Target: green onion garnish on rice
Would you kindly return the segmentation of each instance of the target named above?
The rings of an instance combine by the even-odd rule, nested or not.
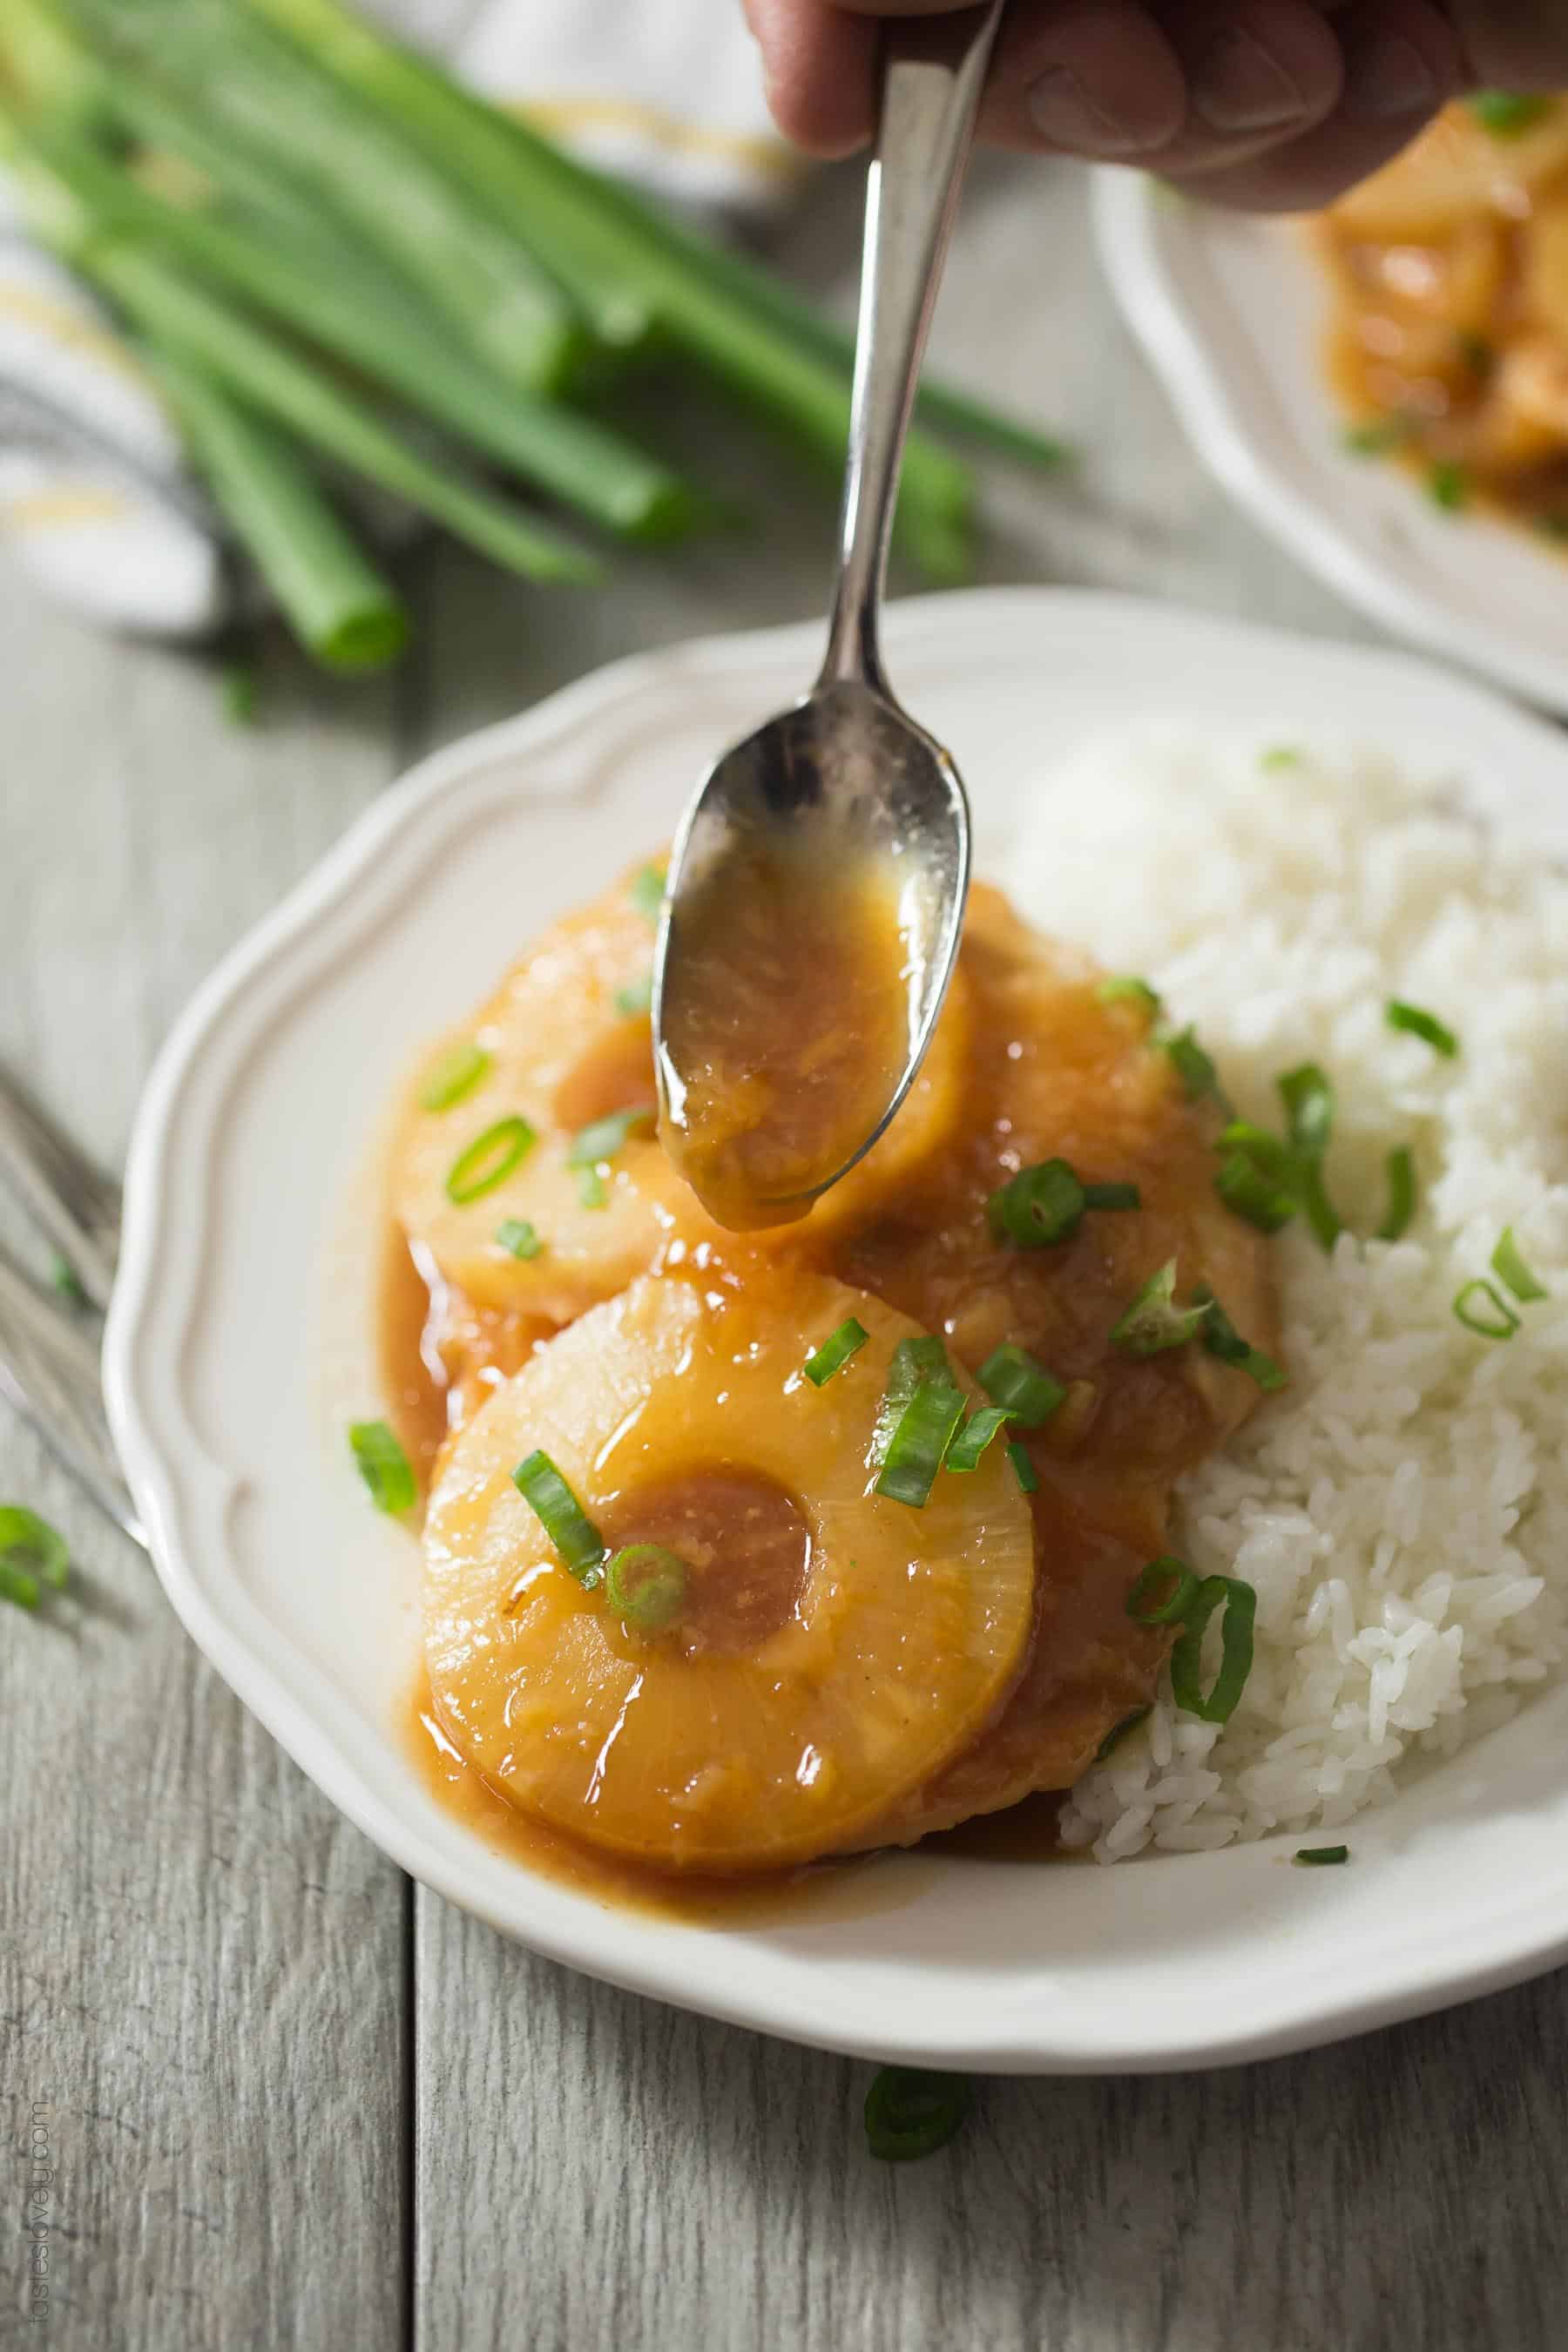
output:
[[[823,1345],[807,1358],[804,1367],[805,1377],[819,1389],[868,1341],[868,1333],[858,1318],[851,1317],[844,1320]]]
[[[1224,1160],[1215,1179],[1215,1188],[1232,1213],[1268,1234],[1278,1231],[1291,1221],[1299,1211],[1296,1198],[1245,1152],[1231,1151]]]
[[[1157,992],[1142,978],[1132,975],[1114,975],[1101,982],[1097,992],[1099,1001],[1105,1003],[1129,1003],[1143,1010],[1152,1017],[1157,1017],[1163,1010],[1163,1002]]]
[[[1182,1030],[1163,1037],[1160,1042],[1189,1100],[1218,1093],[1218,1074],[1214,1061],[1198,1042],[1194,1027],[1190,1024]]]
[[[1346,1863],[1350,1857],[1348,1845],[1342,1844],[1311,1849],[1304,1848],[1297,1850],[1292,1859],[1295,1864],[1304,1866],[1331,1866]]]
[[[634,1107],[606,1115],[578,1130],[568,1147],[567,1166],[576,1169],[593,1167],[615,1158],[632,1133],[653,1125],[654,1114],[647,1108]]]
[[[1491,1256],[1491,1266],[1516,1299],[1525,1303],[1542,1300],[1549,1297],[1550,1293],[1530,1268],[1520,1252],[1512,1229],[1510,1225],[1504,1228]]]
[[[946,1374],[922,1379],[901,1412],[891,1435],[875,1488],[877,1494],[915,1508],[924,1507],[952,1437],[966,1411],[963,1393]]]
[[[385,1420],[352,1423],[348,1432],[351,1447],[362,1476],[377,1509],[395,1516],[411,1509],[417,1501],[417,1483],[405,1449]]]
[[[1287,1376],[1279,1364],[1265,1352],[1252,1346],[1237,1332],[1210,1287],[1202,1285],[1194,1294],[1194,1303],[1207,1307],[1207,1319],[1203,1328],[1203,1343],[1207,1351],[1222,1361],[1245,1370],[1261,1389],[1273,1392],[1287,1385]]]
[[[443,1055],[427,1074],[419,1097],[421,1108],[432,1113],[443,1112],[466,1097],[482,1079],[491,1064],[491,1055],[473,1040],[458,1043]]]
[[[1010,1343],[998,1347],[980,1367],[976,1376],[983,1390],[1009,1418],[1026,1429],[1042,1426],[1063,1403],[1068,1389],[1022,1349]]]
[[[1199,1590],[1199,1580],[1184,1563],[1172,1556],[1163,1556],[1145,1565],[1135,1580],[1125,1603],[1125,1613],[1138,1624],[1160,1625],[1183,1622]]]
[[[514,1469],[511,1480],[540,1522],[565,1567],[587,1591],[595,1590],[603,1580],[603,1566],[606,1549],[569,1484],[546,1452],[537,1448]]]
[[[1495,1340],[1510,1340],[1521,1327],[1521,1318],[1493,1283],[1476,1277],[1463,1285],[1453,1300],[1453,1312],[1459,1322],[1475,1334]]]
[[[1171,1658],[1172,1688],[1178,1706],[1205,1721],[1222,1725],[1229,1720],[1244,1691],[1253,1662],[1256,1590],[1239,1579],[1214,1576],[1204,1579],[1191,1601]],[[1202,1654],[1204,1633],[1215,1609],[1223,1607],[1221,1665],[1207,1696],[1202,1691]]]
[[[1390,1152],[1386,1160],[1387,1202],[1384,1216],[1376,1230],[1376,1238],[1390,1242],[1402,1238],[1414,1218],[1416,1201],[1416,1188],[1413,1155],[1407,1147],[1400,1147]]]
[[[1209,1312],[1206,1303],[1180,1308],[1173,1304],[1176,1261],[1171,1258],[1144,1283],[1110,1329],[1110,1339],[1122,1353],[1145,1358],[1183,1345],[1194,1338],[1205,1322]]]
[[[1344,1226],[1329,1199],[1322,1180],[1322,1164],[1331,1135],[1335,1111],[1335,1095],[1331,1084],[1320,1067],[1309,1062],[1281,1076],[1276,1084],[1287,1116],[1288,1138],[1295,1167],[1296,1185],[1307,1218],[1324,1250],[1331,1252]]]
[[[508,1178],[536,1143],[536,1133],[527,1120],[516,1115],[496,1121],[471,1142],[452,1164],[444,1183],[447,1198],[456,1205],[467,1205],[489,1193]]]
[[[664,1629],[675,1621],[684,1606],[687,1583],[687,1566],[674,1552],[658,1544],[645,1543],[623,1548],[611,1558],[605,1570],[605,1601],[637,1632],[650,1633]]]
[[[1520,136],[1541,118],[1551,102],[1547,95],[1539,92],[1522,93],[1487,89],[1473,92],[1466,102],[1471,113],[1494,138],[1508,139]]]
[[[1433,1013],[1401,1000],[1390,999],[1385,1005],[1385,1023],[1390,1029],[1419,1038],[1445,1058],[1455,1058],[1459,1051],[1459,1041],[1454,1033]]]
[[[615,1002],[617,1011],[628,1017],[637,1017],[647,1013],[651,1010],[653,983],[650,972],[637,982],[617,989],[615,994]]]

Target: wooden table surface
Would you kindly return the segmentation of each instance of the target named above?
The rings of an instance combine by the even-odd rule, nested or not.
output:
[[[66,1530],[80,1564],[79,1612],[0,1623],[0,2042],[8,2182],[0,2197],[0,2339],[98,2352],[1542,2352],[1568,2342],[1563,2204],[1568,1975],[1335,2049],[1234,2071],[1168,2078],[988,2082],[963,2142],[923,2166],[881,2168],[866,2158],[858,2111],[869,2070],[644,2003],[537,1960],[405,1879],[282,1757],[182,1633],[145,1559],[75,1495],[26,1431],[0,1419],[0,1497],[31,1502]],[[819,609],[831,516],[787,475],[763,500],[761,530],[634,562],[595,600],[532,593],[442,550],[408,557],[420,651],[394,684],[328,690],[269,645],[259,728],[227,724],[209,667],[89,634],[0,563],[0,1047],[105,1162],[117,1162],[147,1062],[197,981],[412,758],[629,649]],[[966,208],[936,341],[951,368],[1059,424],[1083,455],[1059,483],[996,475],[988,578],[1105,584],[1350,638],[1373,634],[1234,516],[1201,471],[1111,311],[1090,247],[1079,175],[987,164]],[[845,299],[853,274],[854,186],[830,174],[777,240],[798,277]],[[49,2319],[27,2320],[22,2147],[40,2117],[56,2172]],[[728,461],[747,486],[757,443],[727,432]]]

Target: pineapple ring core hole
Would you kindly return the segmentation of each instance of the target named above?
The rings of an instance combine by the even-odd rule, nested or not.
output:
[[[630,1491],[601,1517],[600,1532],[612,1551],[635,1544],[657,1544],[676,1554],[687,1567],[687,1586],[682,1611],[666,1636],[689,1654],[747,1653],[791,1621],[801,1601],[810,1563],[811,1538],[806,1521],[788,1492],[765,1474],[721,1465],[685,1472]]]
[[[599,1038],[564,1075],[556,1087],[552,1107],[556,1127],[569,1135],[617,1112],[637,1108],[657,1117],[658,1097],[649,1018],[645,1014],[629,1014]]]

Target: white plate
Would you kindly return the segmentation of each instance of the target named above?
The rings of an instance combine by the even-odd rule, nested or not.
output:
[[[1520,531],[1481,516],[1451,516],[1437,509],[1402,469],[1346,453],[1343,415],[1326,389],[1321,361],[1325,285],[1298,228],[1183,200],[1144,177],[1109,170],[1095,175],[1094,213],[1100,250],[1122,312],[1159,373],[1204,461],[1224,487],[1259,525],[1339,593],[1389,629],[1488,675],[1558,714],[1568,716],[1568,563]]]
[[[694,646],[622,664],[429,761],[382,801],[205,985],[168,1041],[145,1095],[130,1157],[124,1263],[108,1332],[105,1375],[115,1433],[173,1605],[222,1675],[342,1810],[415,1876],[542,1952],[634,1990],[777,2033],[874,2056],[1023,2072],[1149,2070],[1235,2060],[1326,2041],[1520,1979],[1568,1957],[1568,1689],[1541,1698],[1514,1723],[1356,1827],[1356,1867],[1325,1874],[1289,1867],[1289,1839],[1210,1854],[1047,1870],[918,1853],[875,1866],[874,1899],[852,1915],[721,1931],[608,1908],[491,1853],[428,1795],[399,1734],[416,1658],[416,1549],[368,1508],[342,1443],[344,1419],[377,1409],[365,1337],[371,1213],[342,1214],[411,1047],[473,1002],[534,929],[664,837],[706,757],[794,695],[812,671],[818,633],[798,629]],[[999,873],[1033,781],[1087,736],[1143,710],[1181,723],[1322,740],[1322,722],[1462,780],[1490,813],[1524,812],[1568,854],[1568,751],[1540,724],[1415,661],[1279,636],[1124,599],[1004,589],[903,606],[888,629],[892,672],[912,707],[953,750],[973,792],[981,869]]]

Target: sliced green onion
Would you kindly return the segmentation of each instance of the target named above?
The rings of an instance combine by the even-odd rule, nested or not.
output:
[[[1194,1303],[1206,1306],[1208,1313],[1202,1341],[1207,1351],[1221,1360],[1246,1371],[1260,1388],[1272,1392],[1288,1385],[1286,1373],[1268,1354],[1250,1345],[1237,1331],[1209,1286],[1202,1286],[1194,1294]]]
[[[1344,1844],[1312,1849],[1298,1849],[1293,1857],[1293,1864],[1303,1866],[1329,1866],[1342,1864],[1348,1861],[1350,1849]]]
[[[1143,979],[1131,975],[1117,975],[1107,979],[1100,986],[1097,992],[1099,1001],[1105,1003],[1122,1002],[1132,1003],[1152,1016],[1158,1016],[1163,1008],[1163,1002],[1157,992]]]
[[[455,1205],[466,1205],[488,1194],[506,1179],[531,1150],[537,1139],[534,1130],[526,1119],[515,1115],[496,1121],[470,1143],[452,1165],[444,1182],[447,1196]]]
[[[1491,1266],[1515,1297],[1521,1302],[1538,1301],[1550,1297],[1549,1289],[1541,1283],[1523,1259],[1514,1237],[1512,1227],[1504,1227],[1490,1259]]]
[[[1292,1157],[1289,1147],[1281,1139],[1254,1123],[1243,1120],[1232,1120],[1222,1131],[1219,1140],[1221,1150],[1238,1153],[1265,1173],[1287,1182],[1292,1171]]]
[[[687,1568],[678,1555],[660,1545],[647,1543],[622,1548],[610,1559],[605,1572],[605,1595],[608,1604],[638,1632],[648,1633],[663,1630],[679,1615],[686,1601]]]
[[[1453,1312],[1461,1324],[1477,1335],[1498,1340],[1510,1340],[1521,1326],[1521,1318],[1494,1285],[1481,1278],[1475,1278],[1462,1286],[1453,1302]],[[1470,1303],[1478,1297],[1489,1302],[1492,1311],[1489,1313]]]
[[[1520,93],[1493,89],[1483,89],[1472,93],[1466,101],[1472,114],[1492,136],[1502,139],[1517,137],[1541,119],[1552,101],[1544,93]]]
[[[639,1016],[651,1011],[653,978],[650,972],[637,982],[616,990],[615,999],[616,1009],[628,1017]]]
[[[608,1192],[605,1179],[596,1167],[587,1167],[577,1171],[577,1187],[579,1202],[584,1207],[595,1210],[602,1209],[607,1204]]]
[[[492,1055],[473,1041],[464,1041],[445,1054],[428,1075],[419,1096],[421,1108],[432,1113],[447,1110],[472,1092],[491,1066]]]
[[[1296,769],[1302,764],[1303,755],[1300,748],[1289,744],[1277,744],[1264,749],[1259,755],[1259,767],[1267,772],[1279,772]]]
[[[21,1605],[37,1605],[37,1581],[58,1591],[67,1584],[70,1564],[69,1548],[58,1530],[33,1510],[22,1505],[4,1505],[0,1507],[0,1566],[36,1586],[33,1601],[22,1601]],[[7,1597],[19,1598],[15,1591]]]
[[[901,1415],[923,1379],[940,1379],[956,1388],[942,1339],[927,1336],[898,1342],[893,1352],[867,1457],[868,1466],[875,1467],[883,1463]]]
[[[987,1448],[1006,1424],[1009,1415],[1002,1407],[991,1406],[973,1410],[953,1438],[948,1451],[946,1465],[952,1472],[965,1474],[976,1471]]]
[[[387,1422],[380,1420],[351,1424],[348,1434],[354,1458],[375,1507],[384,1513],[397,1514],[410,1510],[417,1501],[417,1481],[404,1448]]]
[[[1145,1625],[1161,1625],[1183,1622],[1199,1589],[1199,1579],[1184,1563],[1173,1556],[1161,1556],[1142,1569],[1127,1597],[1124,1612],[1136,1622]],[[1162,1591],[1164,1597],[1156,1601],[1152,1597]]]
[[[1010,1419],[1025,1428],[1040,1428],[1064,1402],[1068,1390],[1021,1348],[1008,1342],[997,1348],[980,1367],[976,1376],[983,1390]]]
[[[1427,479],[1428,493],[1433,502],[1443,510],[1452,512],[1460,511],[1468,501],[1471,489],[1471,476],[1468,467],[1454,460],[1438,460],[1432,465]]]
[[[1057,1157],[1022,1170],[987,1201],[987,1220],[994,1236],[1030,1248],[1057,1244],[1071,1236],[1081,1221],[1086,1206],[1085,1189],[1068,1162]]]
[[[1233,1213],[1266,1234],[1277,1232],[1294,1218],[1299,1205],[1294,1196],[1268,1176],[1249,1156],[1237,1151],[1226,1158],[1215,1179],[1215,1189]]]
[[[576,1169],[594,1168],[616,1157],[634,1131],[653,1125],[654,1112],[643,1107],[634,1107],[607,1115],[581,1129],[573,1138],[567,1152],[567,1166]]]
[[[1144,1358],[1183,1345],[1195,1336],[1207,1319],[1209,1309],[1204,1303],[1179,1308],[1173,1303],[1176,1261],[1171,1258],[1144,1283],[1110,1330],[1110,1342],[1126,1354]]]
[[[513,1470],[512,1480],[524,1500],[537,1517],[564,1565],[586,1590],[593,1591],[602,1582],[605,1547],[563,1475],[545,1451],[537,1448]]]
[[[257,724],[259,708],[259,680],[255,663],[236,660],[227,666],[222,675],[222,699],[224,714],[230,724],[237,728],[250,728]]]
[[[540,1256],[544,1245],[531,1221],[507,1218],[497,1229],[494,1238],[497,1244],[515,1259],[526,1262]]]
[[[1281,1076],[1276,1083],[1287,1115],[1289,1143],[1297,1164],[1296,1181],[1300,1205],[1324,1251],[1331,1251],[1344,1225],[1328,1197],[1321,1169],[1331,1136],[1336,1107],[1333,1087],[1319,1066],[1307,1063]]]
[[[1435,1014],[1404,1001],[1390,998],[1385,1003],[1385,1023],[1390,1029],[1416,1036],[1443,1056],[1450,1058],[1458,1056],[1460,1041]]]
[[[1384,1216],[1376,1231],[1376,1238],[1390,1242],[1401,1239],[1414,1218],[1416,1202],[1416,1187],[1413,1154],[1407,1147],[1399,1147],[1388,1154],[1385,1161],[1387,1202]]]
[[[1085,1184],[1083,1188],[1086,1208],[1095,1212],[1122,1212],[1136,1211],[1141,1208],[1141,1189],[1134,1183],[1124,1181]]]
[[[868,1335],[858,1318],[851,1317],[845,1319],[822,1346],[807,1358],[804,1369],[806,1378],[819,1389],[867,1342]]]
[[[967,2078],[902,2067],[885,2067],[876,2074],[867,2095],[864,2114],[868,2152],[875,2159],[890,2162],[915,2160],[930,2156],[950,2142],[964,2122],[973,2103],[973,2091]]]
[[[90,1298],[70,1262],[58,1251],[50,1254],[50,1283],[58,1296],[74,1307],[84,1308],[91,1305]]]
[[[1189,1601],[1183,1626],[1171,1656],[1172,1690],[1180,1707],[1205,1721],[1224,1725],[1234,1712],[1250,1674],[1254,1650],[1255,1589],[1240,1580],[1215,1575],[1204,1580]],[[1224,1606],[1222,1662],[1214,1685],[1205,1697],[1202,1690],[1202,1651],[1205,1631],[1215,1609]]]
[[[1402,446],[1410,438],[1412,427],[1408,418],[1394,416],[1367,421],[1348,426],[1342,436],[1342,446],[1351,455],[1370,456],[1384,454]]]
[[[1214,1061],[1198,1042],[1194,1026],[1190,1025],[1163,1038],[1161,1042],[1188,1098],[1195,1099],[1218,1091],[1218,1074]]]
[[[1105,1761],[1123,1739],[1145,1721],[1152,1711],[1152,1706],[1144,1706],[1131,1712],[1114,1725],[1102,1740],[1092,1760],[1095,1765]]]
[[[1008,1444],[1006,1452],[1020,1489],[1026,1496],[1038,1491],[1039,1479],[1026,1446],[1020,1442],[1014,1441]]]
[[[874,1488],[878,1494],[913,1507],[923,1507],[965,1410],[963,1394],[947,1377],[923,1379],[900,1414]]]
[[[666,875],[664,869],[650,863],[639,870],[631,882],[628,894],[635,908],[655,926],[660,921],[666,892]]]

